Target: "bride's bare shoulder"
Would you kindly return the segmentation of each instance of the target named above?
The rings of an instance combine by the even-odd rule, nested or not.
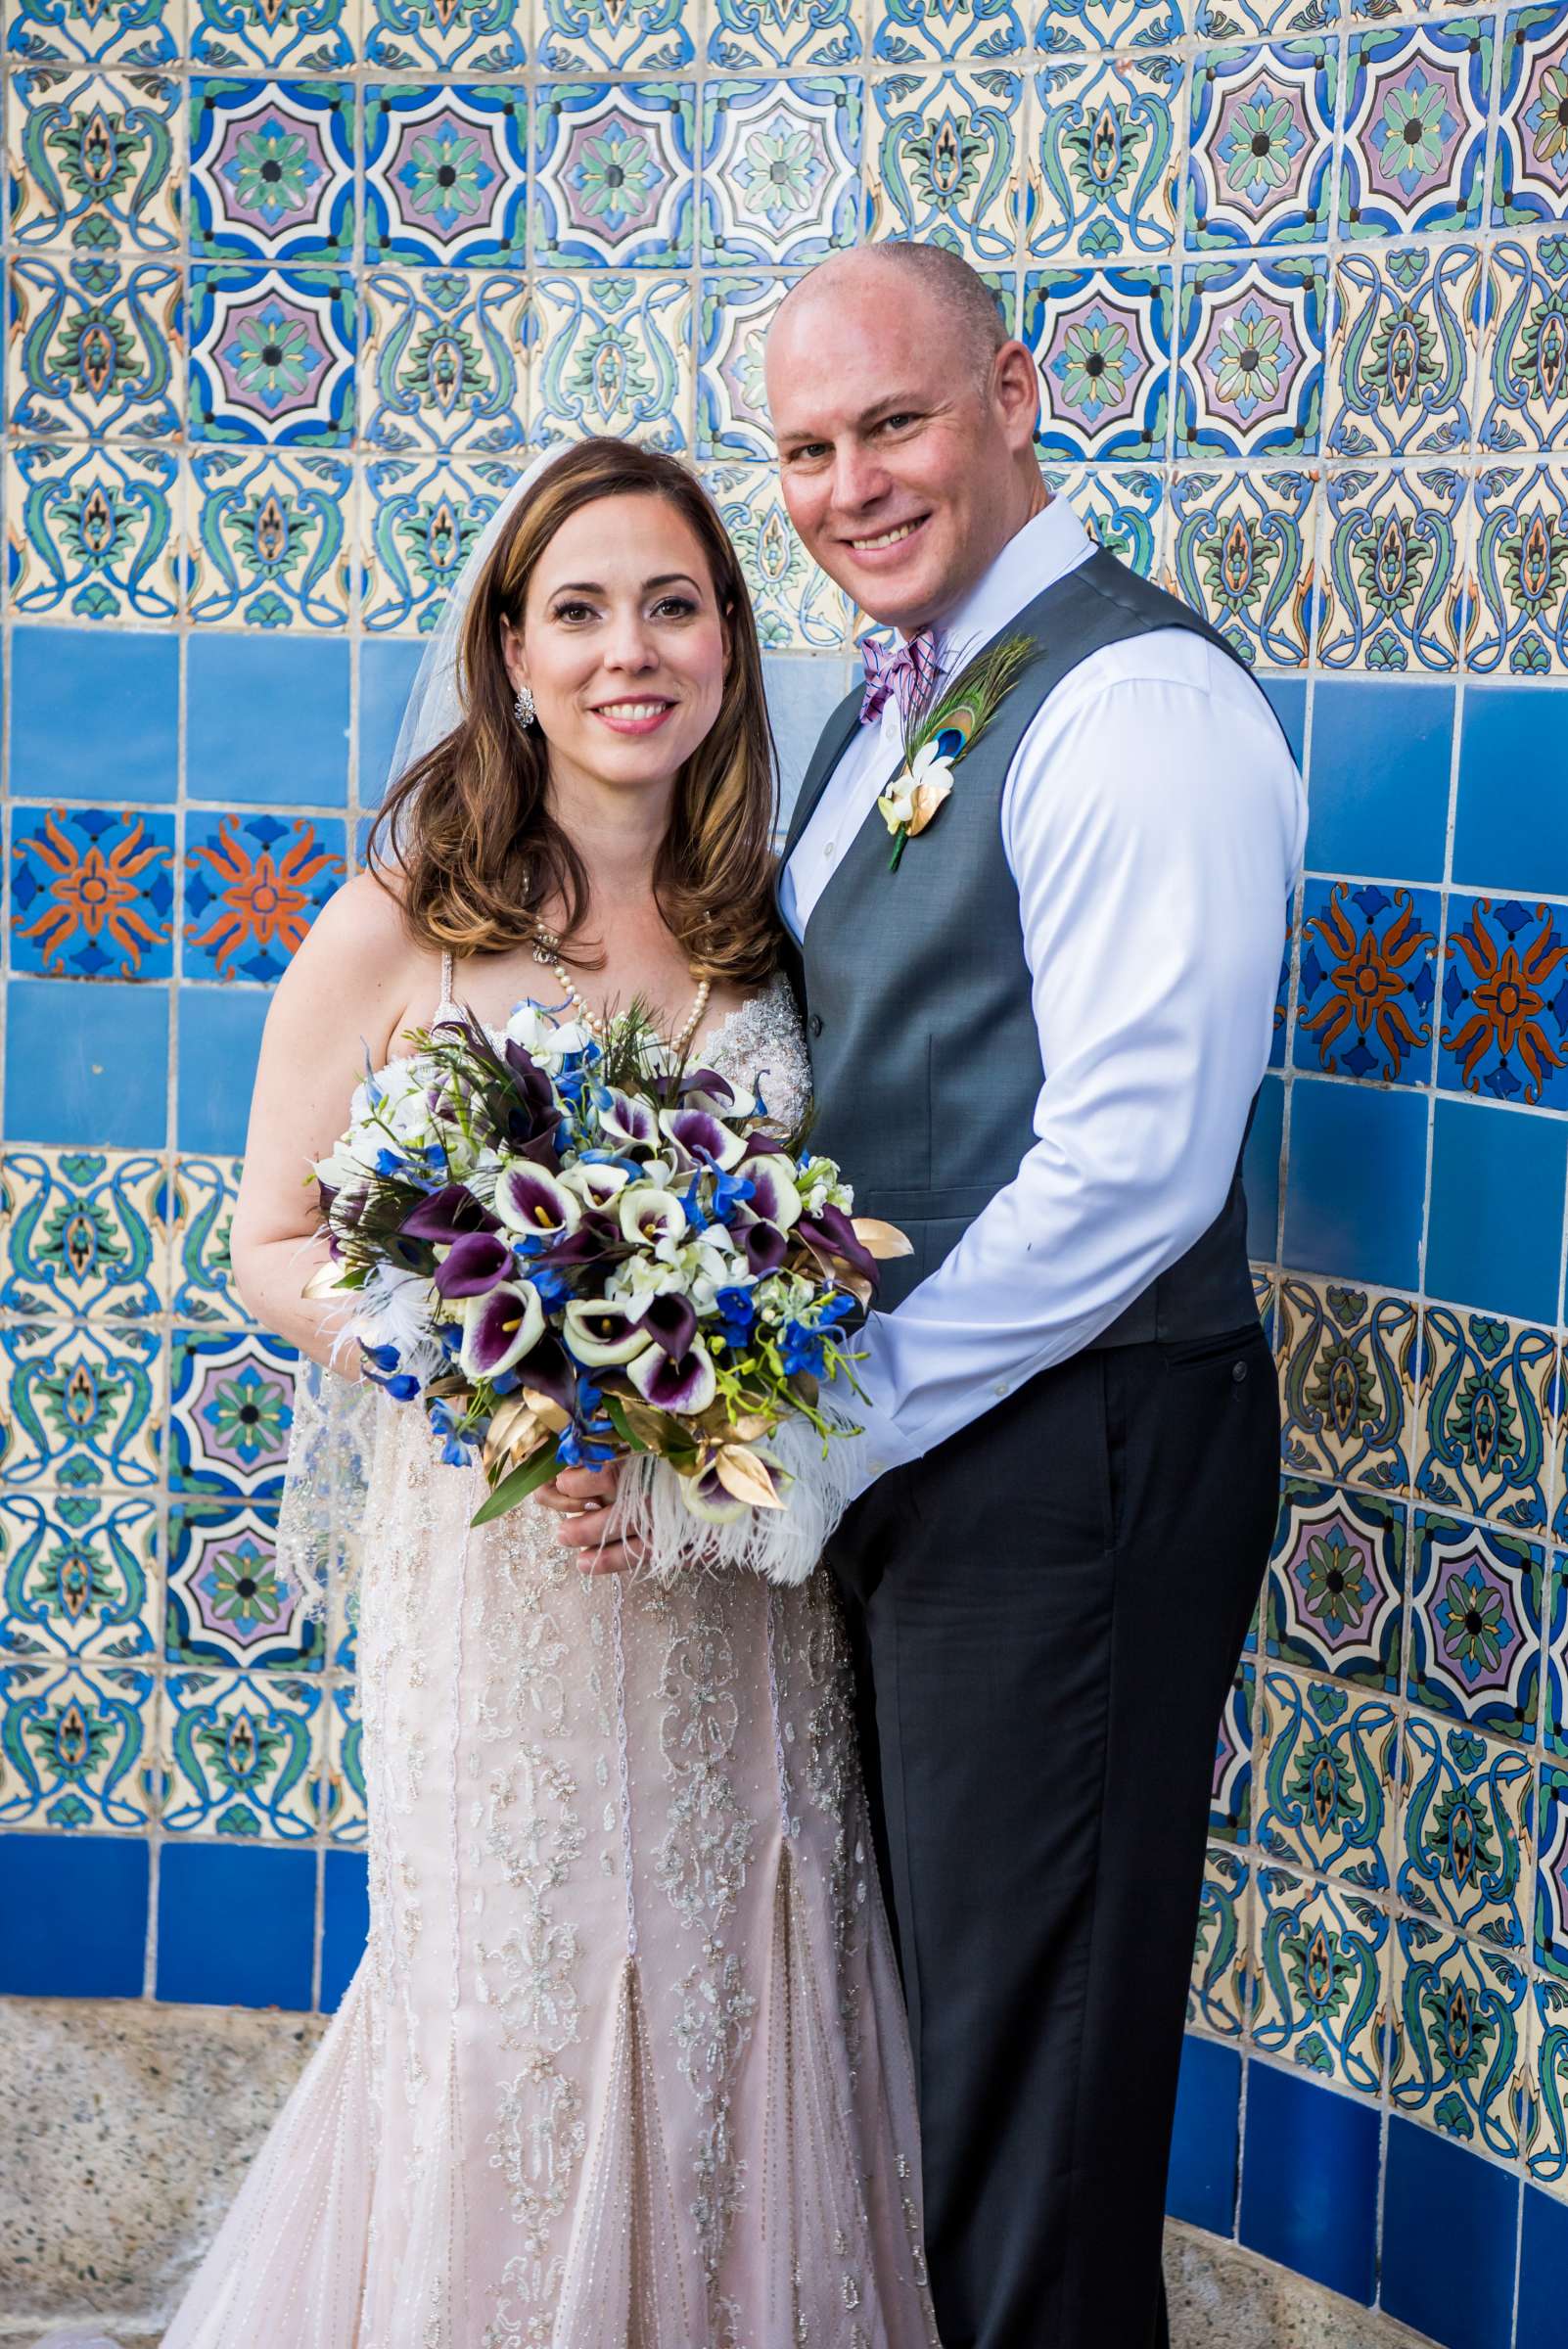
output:
[[[361,871],[334,895],[317,918],[273,998],[282,1020],[346,1026],[379,1052],[405,1024],[410,1011],[433,1007],[438,990],[439,957],[410,934],[396,891],[372,871]]]

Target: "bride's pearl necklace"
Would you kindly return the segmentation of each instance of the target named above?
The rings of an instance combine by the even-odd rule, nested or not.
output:
[[[536,922],[533,953],[536,961],[551,970],[566,998],[590,1032],[602,1041],[605,1032],[603,1023],[584,1001],[561,959],[561,942],[557,935]],[[711,982],[705,977],[699,983],[695,997],[685,1022],[676,1036],[665,1040],[677,1059],[683,1058],[700,1025],[711,995]]]

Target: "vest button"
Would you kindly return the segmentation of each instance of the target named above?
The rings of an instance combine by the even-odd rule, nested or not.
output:
[[[823,1032],[823,1023],[819,1014],[812,1013],[808,1022],[809,1032],[813,1037],[820,1037]]]
[[[1248,1375],[1248,1364],[1243,1360],[1238,1360],[1233,1364],[1232,1375],[1233,1382],[1239,1385],[1245,1381]]]

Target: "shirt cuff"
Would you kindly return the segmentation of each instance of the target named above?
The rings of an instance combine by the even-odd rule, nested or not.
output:
[[[839,1377],[823,1389],[822,1404],[837,1419],[860,1432],[834,1440],[843,1447],[850,1473],[848,1498],[851,1503],[882,1476],[913,1456],[915,1449],[908,1444],[893,1415],[854,1392],[847,1378]]]

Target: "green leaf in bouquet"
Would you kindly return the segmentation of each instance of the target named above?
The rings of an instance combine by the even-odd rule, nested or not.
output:
[[[605,1409],[618,1436],[634,1453],[661,1448],[638,1432],[632,1416],[635,1406],[630,1406],[615,1394],[607,1392],[604,1397]],[[642,1418],[645,1414],[638,1409],[635,1416]]]
[[[546,1446],[531,1458],[503,1478],[471,1519],[471,1527],[478,1528],[502,1516],[528,1498],[558,1472],[560,1464],[555,1446]]]

